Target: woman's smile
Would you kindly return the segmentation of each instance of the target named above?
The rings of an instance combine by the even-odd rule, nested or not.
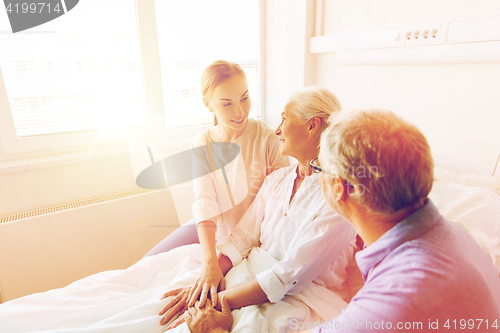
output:
[[[239,124],[244,122],[243,121],[245,120],[245,114],[241,119],[236,120],[232,120],[230,121],[234,122]]]

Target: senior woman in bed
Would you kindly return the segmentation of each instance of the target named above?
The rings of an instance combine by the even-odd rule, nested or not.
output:
[[[282,114],[282,121],[275,132],[281,142],[280,153],[285,156],[291,156],[298,160],[298,166],[284,167],[274,172],[266,178],[253,203],[239,222],[226,242],[217,246],[219,251],[218,262],[224,274],[247,257],[252,248],[257,247],[266,251],[277,261],[272,267],[261,272],[252,280],[218,293],[217,309],[221,307],[221,298],[224,297],[232,310],[269,301],[273,303],[279,301],[286,295],[292,295],[301,292],[313,283],[334,292],[337,297],[346,300],[351,296],[344,283],[346,276],[345,268],[353,253],[356,234],[351,226],[328,207],[321,193],[318,174],[314,173],[310,165],[310,161],[318,158],[321,133],[328,125],[329,116],[340,109],[339,102],[333,94],[325,89],[310,88],[299,92],[291,97]],[[164,307],[159,314],[164,316],[160,323],[165,324],[177,313],[186,310],[186,298],[183,293],[185,287],[166,293],[164,297],[175,296]],[[171,324],[169,328],[175,327],[189,316],[191,309]]]

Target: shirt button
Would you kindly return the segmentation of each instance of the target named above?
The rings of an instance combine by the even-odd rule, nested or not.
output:
[[[294,280],[293,285],[296,285],[297,281],[295,281]]]
[[[285,213],[284,215],[286,218],[287,214],[287,213]]]

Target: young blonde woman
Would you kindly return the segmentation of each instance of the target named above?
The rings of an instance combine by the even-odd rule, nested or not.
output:
[[[196,136],[191,143],[195,158],[208,167],[207,176],[196,178],[194,182],[195,202],[192,207],[194,219],[179,228],[151,250],[146,256],[168,251],[174,247],[200,242],[203,261],[199,278],[186,295],[191,306],[199,298],[204,303],[208,296],[216,307],[217,302],[217,292],[224,289],[224,278],[217,261],[216,244],[226,241],[235,225],[239,221],[254,199],[266,176],[276,169],[289,164],[287,158],[279,154],[279,142],[272,130],[262,121],[248,118],[251,107],[251,102],[245,73],[238,64],[220,60],[208,65],[202,76],[202,92],[204,104],[214,117],[214,126]],[[224,155],[228,148],[238,147],[239,151],[238,157],[233,160]],[[214,165],[223,165],[217,169]]]

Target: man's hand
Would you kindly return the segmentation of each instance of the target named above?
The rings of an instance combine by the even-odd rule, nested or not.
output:
[[[167,324],[171,319],[173,317],[177,314],[182,315],[187,308],[187,303],[190,290],[190,287],[184,287],[175,289],[165,293],[162,299],[164,299],[170,296],[176,296],[168,301],[166,305],[160,310],[159,315],[164,315],[160,322],[161,326]]]
[[[198,301],[193,308],[189,308],[184,317],[186,322],[192,333],[219,332],[217,333],[230,332],[233,322],[233,318],[226,298],[223,296],[220,303],[223,310],[220,312],[213,308],[210,301],[206,299],[205,307],[200,309]]]

